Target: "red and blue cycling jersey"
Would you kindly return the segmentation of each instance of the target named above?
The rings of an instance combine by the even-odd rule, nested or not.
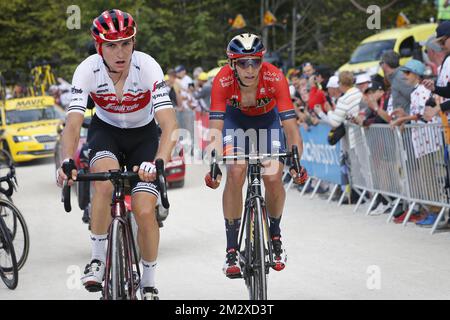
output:
[[[237,108],[244,114],[248,116],[259,116],[272,111],[276,106],[279,116],[282,121],[296,117],[296,115],[290,95],[287,81],[281,70],[269,63],[263,61],[259,74],[259,80],[256,95],[256,106],[242,106],[241,99],[241,94],[238,81],[235,76],[233,71],[229,65],[222,67],[213,82],[211,97],[211,101],[210,120],[224,120],[227,108]]]

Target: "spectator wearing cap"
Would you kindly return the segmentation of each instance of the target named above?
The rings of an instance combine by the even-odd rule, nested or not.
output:
[[[412,121],[414,123],[421,121],[425,108],[427,100],[431,97],[431,91],[421,84],[425,71],[425,65],[421,62],[417,60],[413,59],[407,62],[403,67],[400,67],[400,71],[402,71],[405,75],[408,83],[414,87],[414,89],[411,94],[411,102],[409,115],[401,115],[396,119],[391,122],[391,126],[398,126],[403,124],[403,123]]]
[[[193,81],[192,78],[188,75],[187,74],[186,68],[182,65],[178,65],[175,69],[176,74],[178,79],[180,79],[182,89],[187,91],[190,84],[194,82]]]
[[[357,76],[355,82],[356,87],[363,93],[364,93],[371,83],[371,77],[366,73],[364,73]]]
[[[410,97],[411,93],[415,88],[407,83],[403,73],[399,69],[399,60],[400,58],[398,54],[392,50],[387,50],[389,51],[384,52],[381,58],[380,65],[383,70],[385,76],[391,85],[391,96],[392,108],[396,109],[400,108],[404,110],[407,115],[409,113],[410,101]]]
[[[368,107],[368,109],[365,115],[365,119],[360,124],[366,127],[372,124],[377,123],[388,123],[391,119],[391,118],[386,111],[387,107],[387,99],[385,99],[386,89],[383,81],[377,80],[373,80],[369,86],[364,93],[362,100],[364,100]]]
[[[329,78],[329,79],[326,86],[327,90],[327,101],[325,105],[325,109],[328,111],[333,110],[335,109],[336,103],[339,97],[342,95],[339,89],[339,80],[338,76],[333,76]]]
[[[208,74],[205,72],[203,72],[198,75],[197,80],[197,85],[196,90],[194,93],[194,98],[196,98],[199,102],[200,111],[203,112],[209,112],[210,108],[210,102],[212,86],[212,81],[208,78]]]
[[[359,110],[359,105],[362,98],[362,93],[358,89],[354,87],[354,78],[352,73],[347,71],[339,73],[339,89],[343,95],[338,99],[337,104],[335,110],[331,110],[326,115],[318,106],[314,109],[320,118],[328,123],[333,127],[337,127],[340,125],[348,118],[357,117]]]

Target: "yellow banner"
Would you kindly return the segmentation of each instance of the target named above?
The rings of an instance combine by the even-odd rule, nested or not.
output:
[[[246,22],[242,15],[243,14],[238,14],[234,20],[232,24],[232,28],[235,29],[241,29],[245,27],[246,27]]]
[[[29,109],[42,108],[50,105],[54,105],[55,101],[53,97],[49,96],[36,96],[38,97],[34,97],[22,98],[6,100],[5,105],[5,110],[22,109]]]
[[[264,19],[264,25],[268,26],[273,25],[274,25],[277,21],[276,17],[268,10],[265,12]]]
[[[410,24],[410,22],[406,15],[403,13],[401,11],[397,17],[396,21],[396,25],[398,28],[401,27],[406,26]]]

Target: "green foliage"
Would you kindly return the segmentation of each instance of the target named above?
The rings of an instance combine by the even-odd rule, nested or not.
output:
[[[217,66],[217,61],[226,58],[225,53],[226,44],[237,31],[231,30],[228,20],[240,13],[244,16],[248,26],[245,30],[261,33],[260,0],[247,1],[229,0],[124,0],[118,5],[116,1],[100,0],[61,0],[57,1],[43,0],[0,0],[0,11],[2,15],[0,22],[0,70],[10,82],[28,81],[29,62],[51,61],[55,63],[56,74],[70,80],[75,68],[88,54],[88,46],[91,41],[89,30],[93,19],[106,9],[117,7],[132,14],[138,24],[137,49],[148,53],[156,58],[164,70],[182,63],[191,70],[196,66],[200,65],[207,69]],[[336,68],[346,62],[360,40],[375,32],[366,28],[367,14],[357,9],[348,0],[269,0],[270,8],[280,22],[277,27],[268,28],[269,49],[287,48],[280,51],[283,57],[288,58],[292,28],[292,9],[294,1],[298,2],[298,11],[302,16],[298,27],[296,65],[307,60]],[[393,27],[398,12],[403,11],[413,23],[425,22],[437,14],[432,0],[400,0],[394,5],[382,12],[382,29]],[[74,4],[81,8],[81,28],[73,30],[67,29],[67,7]],[[357,0],[364,8],[371,4],[376,4],[382,7],[393,0]]]

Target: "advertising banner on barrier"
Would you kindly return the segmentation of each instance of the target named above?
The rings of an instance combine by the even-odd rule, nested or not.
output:
[[[340,147],[341,143],[340,141],[334,146],[329,145],[327,139],[328,133],[332,127],[322,123],[316,126],[310,126],[308,131],[301,127],[300,130],[303,140],[303,155],[300,163],[307,169],[309,175],[332,183],[341,184],[340,153]]]

